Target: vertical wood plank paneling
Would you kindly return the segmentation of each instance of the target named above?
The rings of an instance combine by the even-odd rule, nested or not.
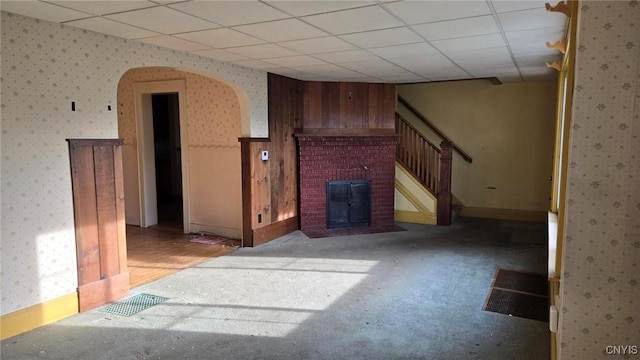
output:
[[[100,262],[101,280],[118,274],[120,267],[118,261],[118,244],[117,221],[114,172],[113,153],[112,147],[100,146],[94,147],[94,156],[96,187],[96,193],[98,217],[98,234],[100,241]]]
[[[116,219],[125,219],[125,206],[124,183],[124,178],[116,174],[123,174],[122,146],[117,146],[112,148],[113,150],[115,193],[116,205],[115,203],[116,213]],[[117,227],[117,235],[118,259],[127,259],[126,236],[126,226],[125,221],[117,221],[116,225]],[[127,262],[125,261],[119,261],[119,273],[124,273],[128,271]]]
[[[92,147],[80,147],[71,145],[72,182],[73,180],[74,213],[76,232],[76,241],[78,265],[78,274],[79,284],[83,285],[100,279],[100,268],[99,237],[97,223],[96,189],[94,169],[94,156]]]
[[[322,124],[321,128],[340,128],[340,83],[322,83],[322,92],[320,100],[322,103]]]
[[[83,139],[75,140],[69,139],[70,149],[75,222],[78,265],[78,290],[80,311],[85,311],[126,296],[129,291],[129,276],[126,265],[126,246],[124,218],[124,197],[121,150],[122,141],[109,139]]]
[[[304,115],[304,126],[311,128],[322,128],[322,123],[323,108],[322,105],[322,83],[318,82],[305,82],[304,85],[303,101]],[[301,123],[298,127],[302,127]]]
[[[241,176],[242,208],[242,246],[252,247],[253,245],[252,217],[253,213],[253,198],[252,189],[253,181],[251,155],[251,144],[249,139],[244,138],[240,138],[241,154]]]

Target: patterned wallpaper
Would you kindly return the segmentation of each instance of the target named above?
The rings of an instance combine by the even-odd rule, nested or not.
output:
[[[116,94],[119,78],[132,67],[165,66],[184,69],[225,79],[244,91],[249,104],[250,136],[267,136],[267,73],[158,47],[1,12],[2,41],[1,94],[1,195],[2,201],[1,224],[1,313],[5,314],[73,292],[77,285],[72,199],[66,138],[109,138],[118,136]],[[76,111],[71,111],[71,102],[75,102]]]
[[[580,4],[577,47],[575,87],[568,178],[566,235],[564,245],[564,269],[561,280],[560,359],[610,359],[611,346],[640,346],[640,77],[640,3],[636,1],[588,1]]]
[[[237,96],[233,89],[220,81],[200,75],[164,67],[149,67],[128,70],[122,77],[118,86],[118,104],[121,114],[118,118],[118,128],[119,136],[125,139],[125,144],[136,144],[135,107],[134,103],[133,86],[134,82],[185,79],[186,85],[188,136],[190,146],[231,146],[239,149],[238,138],[241,134],[240,127],[240,109]]]
[[[227,162],[240,157],[240,146],[237,138],[241,135],[240,117],[240,105],[236,93],[230,86],[211,78],[166,67],[148,67],[128,70],[121,78],[118,87],[118,125],[119,137],[124,139],[123,156],[126,212],[127,223],[139,225],[140,202],[139,197],[138,168],[134,88],[134,83],[139,82],[184,79],[186,90],[185,100],[189,151],[190,194],[199,194],[191,197],[190,208],[191,220],[200,219],[199,223],[205,225],[216,225],[234,229],[241,220],[241,214],[230,211],[240,194],[235,194],[241,181],[241,172],[223,172],[219,170],[234,165]],[[213,183],[223,183],[218,194],[197,186],[196,177],[205,178],[210,187]],[[201,216],[205,213],[213,214],[221,202],[226,204],[224,207],[231,218],[226,221],[220,220],[220,216]],[[203,153],[196,155],[193,151]]]

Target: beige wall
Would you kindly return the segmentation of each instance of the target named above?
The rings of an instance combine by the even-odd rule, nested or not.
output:
[[[640,30],[640,5],[636,2],[587,1],[580,6],[579,14],[572,118],[569,149],[566,197],[566,216],[563,246],[563,270],[561,274],[561,296],[558,340],[560,359],[587,359],[638,358],[638,354],[610,354],[616,349],[607,346],[635,346],[635,352],[640,351]]]
[[[119,118],[118,116],[119,136],[124,139],[124,154],[126,209],[127,223],[140,224],[140,212],[137,153],[136,125],[134,95],[134,84],[138,82],[184,79],[186,86],[186,95],[183,103],[186,107],[188,154],[188,167],[189,193],[191,224],[189,228],[192,232],[208,231],[227,236],[240,237],[241,221],[241,200],[240,147],[237,139],[240,135],[240,108],[238,98],[234,90],[223,83],[212,78],[168,68],[153,67],[128,70],[120,80],[118,87]]]
[[[493,85],[487,80],[464,81],[403,85],[398,86],[398,92],[473,158],[473,163],[468,163],[454,153],[452,186],[453,194],[468,208],[504,209],[547,212],[551,187],[549,177],[552,172],[555,120],[556,82],[507,83],[502,85]],[[398,105],[399,112],[409,120],[415,122],[402,105]],[[434,140],[438,145],[440,140]],[[497,188],[492,190],[487,187]]]

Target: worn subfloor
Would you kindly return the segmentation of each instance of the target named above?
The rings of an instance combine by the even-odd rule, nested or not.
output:
[[[546,274],[546,226],[541,224],[460,218],[450,228],[399,223],[408,231],[314,239],[310,239],[300,232],[293,233],[256,248],[244,248],[131,290],[133,294],[144,293],[167,297],[167,301],[129,317],[118,316],[95,309],[2,341],[0,355],[3,360],[18,359],[377,359],[529,359],[542,360],[550,358],[548,323],[481,311],[497,267]]]

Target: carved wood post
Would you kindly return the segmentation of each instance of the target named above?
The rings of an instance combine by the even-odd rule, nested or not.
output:
[[[452,158],[452,143],[449,141],[443,141],[440,145],[441,150],[440,163],[440,178],[438,196],[437,225],[448,226],[451,224],[451,207],[452,203],[451,186]]]

